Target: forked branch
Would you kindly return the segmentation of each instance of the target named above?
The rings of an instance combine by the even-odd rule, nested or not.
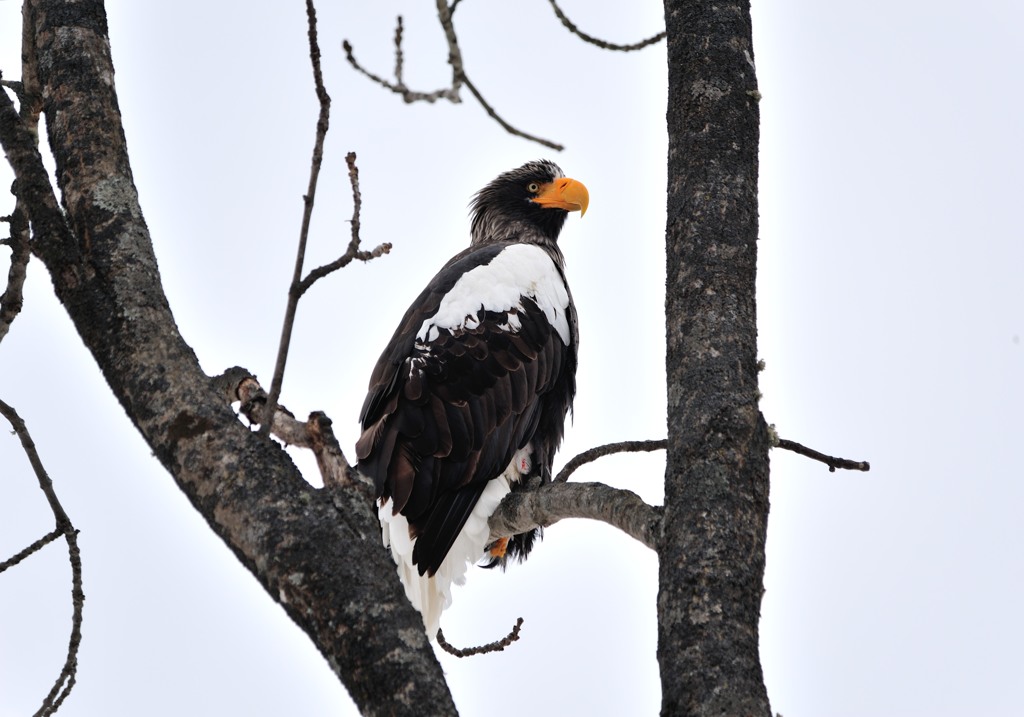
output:
[[[293,277],[290,287],[271,387],[266,399],[267,415],[275,416],[283,381],[298,302],[302,295],[319,279],[347,265],[354,259],[366,261],[389,252],[392,246],[385,242],[369,252],[360,250],[359,221],[361,198],[354,152],[346,157],[353,194],[352,236],[344,254],[335,261],[315,269],[303,279],[304,261],[317,185],[323,158],[323,147],[329,124],[331,99],[324,86],[320,60],[321,56],[317,34],[316,12],[312,0],[307,0],[308,35],[315,88],[320,107],[317,123],[308,189],[304,197],[304,207]],[[260,434],[267,437],[271,431],[270,422],[260,424]]]
[[[522,131],[501,117],[485,98],[482,93],[470,80],[466,72],[452,17],[458,1],[449,6],[445,0],[436,0],[438,16],[448,47],[448,61],[452,69],[451,86],[428,92],[410,90],[403,78],[404,57],[402,46],[404,27],[402,17],[397,18],[394,40],[395,48],[395,77],[393,82],[387,80],[363,67],[355,58],[353,47],[348,40],[343,41],[343,47],[348,62],[354,69],[382,87],[401,96],[406,103],[421,101],[432,103],[440,99],[446,99],[453,103],[461,103],[460,90],[463,85],[467,87],[488,115],[509,133],[558,151],[564,150],[564,145]]]
[[[53,513],[56,523],[55,529],[0,565],[0,572],[16,564],[58,537],[63,536],[67,542],[72,573],[72,626],[65,663],[50,691],[44,699],[41,707],[35,714],[40,717],[54,714],[71,691],[76,681],[77,663],[77,654],[80,644],[84,597],[82,585],[82,569],[80,552],[77,540],[77,532],[57,496],[51,480],[47,474],[25,423],[13,407],[0,400],[0,413],[11,425],[19,439]]]

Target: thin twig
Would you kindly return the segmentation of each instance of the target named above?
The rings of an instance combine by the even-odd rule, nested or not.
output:
[[[81,557],[77,539],[77,532],[57,496],[51,480],[47,474],[25,423],[13,407],[0,400],[0,413],[11,425],[18,436],[56,521],[56,533],[63,535],[67,541],[72,572],[72,627],[65,664],[39,710],[35,713],[36,717],[44,717],[54,714],[71,691],[76,681],[77,654],[81,641],[81,629],[84,604]],[[51,533],[25,550],[33,552],[50,538]],[[14,564],[23,552],[6,562]]]
[[[363,67],[355,58],[353,47],[348,40],[343,40],[342,47],[346,55],[346,59],[353,68],[375,83],[394,93],[401,95],[404,102],[411,103],[418,101],[433,103],[440,99],[446,99],[453,103],[457,104],[461,102],[458,92],[458,85],[453,82],[452,86],[429,92],[411,90],[405,83],[403,78],[404,58],[402,47],[404,28],[402,16],[397,16],[394,40],[396,60],[395,61],[395,83],[390,82]]]
[[[402,48],[403,31],[404,29],[402,16],[400,14],[397,18],[394,40],[395,48],[395,66],[394,75],[399,85],[404,87],[403,72],[403,66],[404,58]]]
[[[557,151],[564,151],[564,145],[532,135],[518,129],[507,122],[501,117],[497,113],[485,99],[476,87],[464,73],[462,77],[464,83],[481,105],[490,117],[496,121],[509,133],[537,143]]]
[[[593,44],[603,49],[626,52],[639,50],[658,42],[666,37],[666,31],[659,32],[655,35],[637,43],[622,45],[608,42],[584,33],[575,24],[571,22],[558,5],[556,0],[548,0],[559,19],[566,28],[586,42]]]
[[[519,639],[521,627],[524,621],[522,617],[519,617],[515,625],[507,636],[500,640],[482,646],[467,648],[456,648],[446,641],[443,634],[443,630],[439,628],[436,638],[439,646],[450,654],[460,658],[476,655],[502,651],[511,644]]]
[[[355,152],[350,152],[346,156],[353,198],[353,212],[351,222],[351,238],[345,253],[336,260],[311,270],[295,289],[300,297],[317,281],[334,272],[346,266],[354,260],[359,260],[365,262],[389,253],[392,248],[392,244],[388,242],[381,243],[371,251],[360,250],[361,204],[361,193],[359,185],[358,171]]]
[[[822,462],[828,466],[830,472],[834,472],[838,469],[854,470],[866,472],[870,470],[870,464],[866,461],[855,461],[826,455],[796,442],[785,439],[778,438],[776,446]]]
[[[316,92],[320,106],[307,193],[304,197],[304,209],[295,266],[284,319],[270,392],[267,401],[268,415],[272,417],[276,411],[277,402],[280,395],[299,296],[298,288],[302,277],[304,259],[317,183],[323,156],[323,145],[329,125],[330,98],[324,86],[320,64],[320,50],[318,45],[315,7],[312,0],[306,0],[310,53]],[[271,428],[269,421],[261,425],[259,432],[261,436],[269,436]]]
[[[646,452],[665,449],[667,445],[667,439],[658,440],[626,441],[602,445],[583,452],[577,455],[568,462],[554,478],[553,482],[566,482],[570,475],[582,466],[604,456],[622,452]]]
[[[63,535],[63,531],[59,528],[52,531],[34,542],[10,558],[0,563],[0,573],[16,565],[39,550]]]
[[[80,550],[77,541],[77,531],[70,527],[64,532],[68,544],[69,558],[72,569],[72,594],[73,612],[72,631],[70,636],[67,657],[61,672],[39,710],[35,713],[35,717],[46,717],[55,713],[70,693],[76,683],[77,665],[77,654],[81,641],[82,614],[84,605],[84,592],[82,586],[82,570]]]

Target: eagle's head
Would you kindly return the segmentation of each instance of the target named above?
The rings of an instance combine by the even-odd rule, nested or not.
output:
[[[472,244],[477,245],[503,241],[518,241],[539,243],[556,242],[569,211],[580,211],[582,216],[588,207],[589,197],[586,187],[579,181],[566,177],[557,165],[547,160],[537,160],[501,174],[476,194],[471,204],[472,226]]]

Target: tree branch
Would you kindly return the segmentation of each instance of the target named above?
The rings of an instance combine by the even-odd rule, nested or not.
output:
[[[268,413],[274,416],[279,398],[299,299],[318,280],[346,266],[355,258],[365,262],[390,252],[391,243],[383,243],[370,251],[360,251],[360,226],[361,194],[359,187],[355,152],[350,152],[346,157],[353,196],[353,217],[351,223],[351,239],[345,253],[336,260],[313,270],[304,279],[302,275],[307,241],[318,179],[323,157],[323,146],[329,126],[330,98],[323,83],[317,34],[316,11],[312,0],[306,0],[310,54],[316,93],[320,105],[308,189],[304,199],[304,209],[292,282],[290,286],[275,368],[267,401]],[[270,425],[261,425],[259,432],[262,436],[270,435]]]
[[[0,572],[23,559],[57,537],[62,536],[67,540],[72,576],[72,625],[65,662],[53,686],[36,713],[36,717],[44,717],[54,714],[73,688],[76,680],[78,650],[81,642],[81,629],[83,616],[84,596],[82,585],[82,565],[76,530],[60,502],[25,423],[13,407],[0,400],[0,413],[10,424],[18,436],[56,521],[56,529],[0,566]]]
[[[395,48],[395,83],[390,82],[363,67],[355,58],[353,46],[347,39],[343,40],[342,47],[346,55],[346,59],[353,68],[373,82],[394,93],[401,95],[404,102],[408,104],[419,101],[433,103],[440,99],[446,99],[455,104],[460,103],[459,89],[461,84],[461,79],[453,77],[453,81],[451,86],[428,92],[411,90],[405,83],[403,78],[404,56],[402,49],[402,43],[404,27],[402,16],[397,16],[394,40]]]
[[[335,260],[312,270],[299,283],[295,290],[300,297],[317,281],[346,266],[354,260],[366,262],[389,253],[393,245],[389,242],[381,243],[371,251],[360,250],[361,241],[359,232],[361,225],[360,217],[361,207],[361,192],[359,187],[358,172],[355,152],[349,152],[346,157],[353,197],[353,213],[351,223],[351,239],[345,253]]]
[[[521,627],[524,621],[522,617],[519,617],[509,634],[500,640],[480,646],[465,648],[457,648],[450,644],[444,637],[443,630],[439,628],[436,637],[438,645],[448,653],[459,658],[502,651],[511,644],[519,639]]]
[[[445,35],[449,50],[448,61],[452,68],[452,79],[450,87],[428,92],[411,91],[405,84],[402,74],[404,63],[404,57],[401,46],[404,28],[401,16],[397,19],[395,35],[395,83],[390,82],[362,67],[355,58],[352,45],[347,39],[342,44],[348,62],[356,70],[380,86],[402,96],[406,103],[421,101],[432,103],[439,99],[446,99],[453,103],[461,103],[459,92],[463,84],[467,87],[488,115],[509,133],[561,152],[565,146],[518,129],[502,118],[486,100],[480,91],[469,79],[465,69],[457,35],[452,20],[452,14],[458,4],[457,0],[450,7],[445,0],[435,0],[440,24]]]
[[[34,542],[8,559],[0,563],[0,573],[18,564],[50,543],[58,539],[63,535],[63,531],[59,528],[52,531]]]
[[[775,445],[780,448],[788,450],[824,463],[828,466],[830,472],[835,472],[837,468],[841,469],[862,471],[866,472],[870,470],[870,464],[866,461],[855,461],[826,455],[796,442],[776,437]]]
[[[490,117],[496,121],[509,133],[529,140],[550,148],[556,151],[563,151],[565,147],[561,144],[530,134],[516,128],[503,119],[484,98],[480,92],[464,73],[462,78],[466,86],[478,101]]]
[[[580,30],[563,12],[555,0],[548,0],[556,15],[564,26],[571,32],[587,42],[603,49],[626,52],[639,50],[663,40],[666,36],[666,32],[662,31],[648,38],[637,43],[623,45],[608,42],[589,35]]]
[[[270,415],[274,414],[281,391],[297,306],[301,294],[298,289],[302,276],[305,253],[318,179],[323,157],[323,146],[329,126],[330,98],[324,87],[320,62],[320,51],[317,38],[316,11],[312,0],[306,0],[309,46],[315,89],[320,108],[318,117],[307,192],[304,198],[304,206],[293,278],[289,292],[276,361],[267,402]],[[271,429],[269,425],[260,425],[260,435],[268,436]]]
[[[554,482],[565,482],[578,468],[599,458],[604,456],[622,452],[646,452],[665,449],[667,445],[667,439],[634,441],[626,441],[602,445],[583,452],[572,458],[561,470],[552,481]]]
[[[657,550],[661,540],[662,509],[647,504],[635,493],[598,483],[548,483],[535,489],[514,491],[505,497],[489,520],[490,532],[488,543],[499,538],[526,532],[535,528],[544,528],[566,518],[584,518],[602,521],[617,528],[652,549]]]

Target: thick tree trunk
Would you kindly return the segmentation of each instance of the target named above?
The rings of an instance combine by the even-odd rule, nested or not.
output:
[[[770,715],[758,653],[758,624],[763,582],[769,479],[767,430],[758,408],[755,285],[757,222],[758,100],[748,0],[665,0],[669,71],[666,332],[667,337],[668,451],[664,536],[660,551],[659,656],[665,715]]]
[[[105,12],[101,0],[31,0],[26,3],[26,90],[41,97],[66,218],[58,208],[34,143],[6,95],[0,91],[0,137],[18,178],[18,193],[27,199],[34,233],[34,251],[49,269],[57,294],[133,424],[208,523],[322,651],[364,714],[420,715],[425,704],[437,715],[456,712],[441,670],[424,633],[421,619],[408,602],[382,545],[371,497],[358,487],[312,490],[280,447],[245,428],[232,411],[223,387],[202,372],[194,354],[179,334],[162,288],[150,237],[137,200],[115,94]]]

